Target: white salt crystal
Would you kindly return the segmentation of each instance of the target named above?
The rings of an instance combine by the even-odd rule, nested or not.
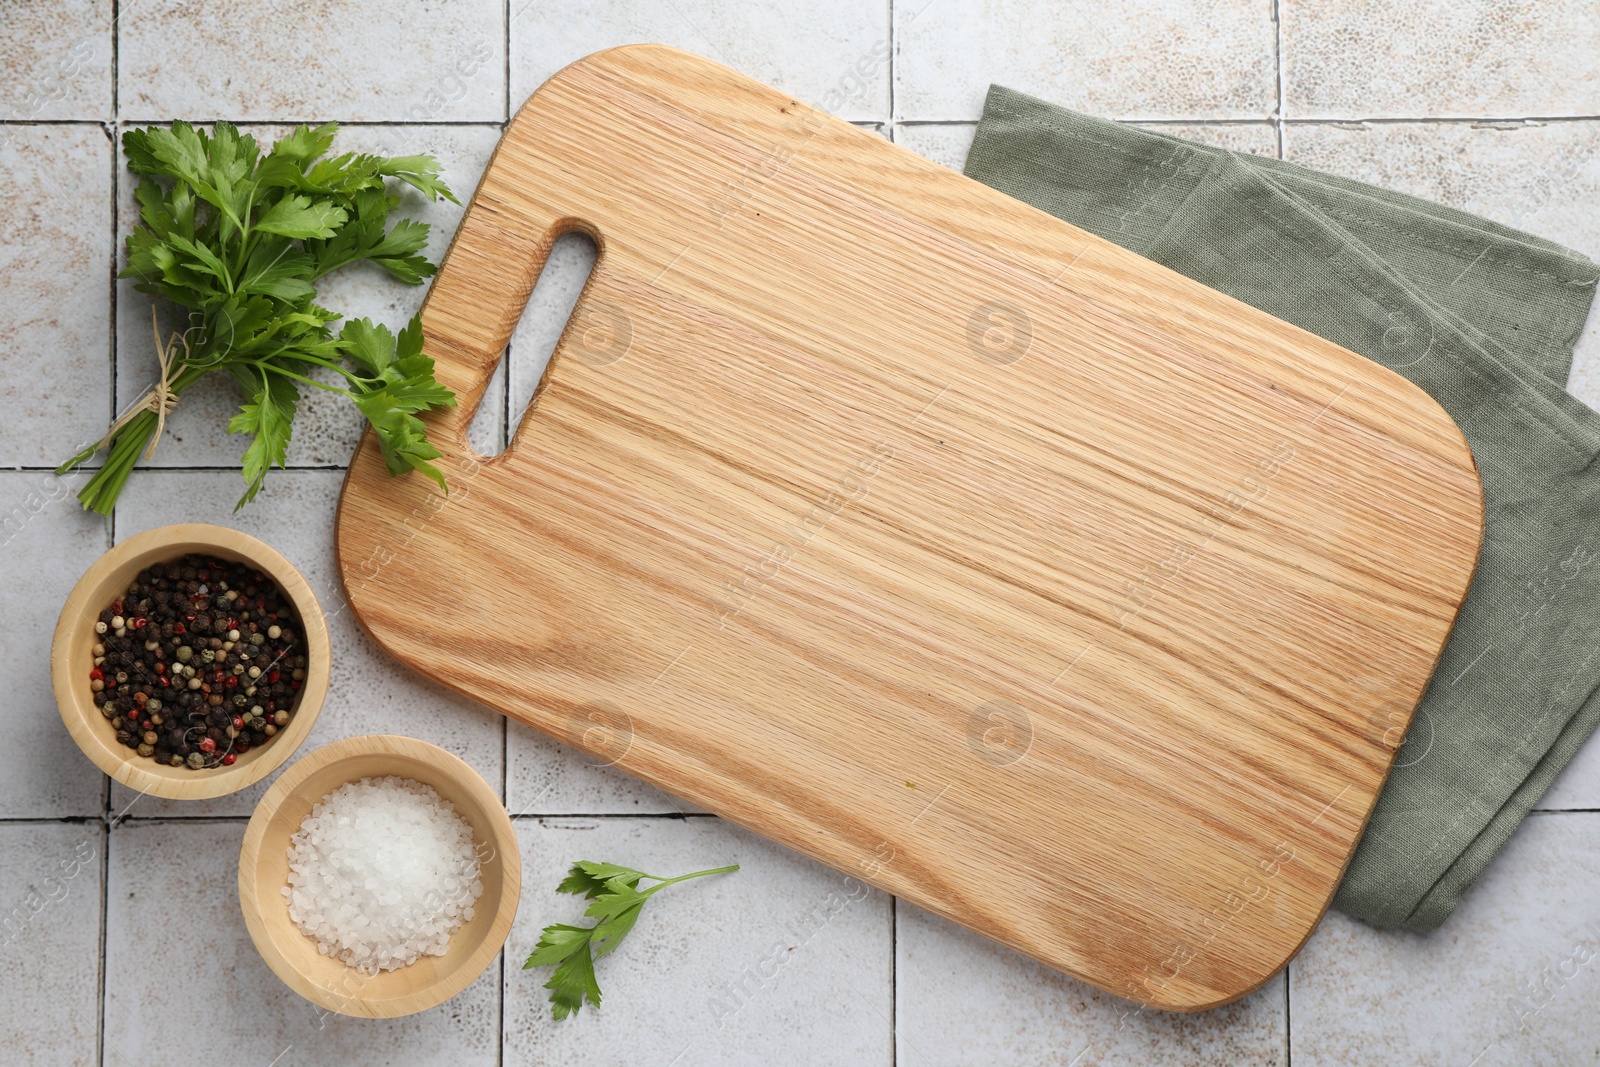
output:
[[[481,873],[470,824],[429,785],[389,775],[345,784],[320,800],[290,841],[288,885],[283,889],[290,916],[300,929],[318,942],[319,950],[369,975],[411,964],[423,955],[443,955],[454,932],[474,915],[472,905],[482,894]]]

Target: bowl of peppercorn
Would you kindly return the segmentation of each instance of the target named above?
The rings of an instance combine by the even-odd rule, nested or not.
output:
[[[229,794],[257,782],[283,764],[308,736],[328,690],[330,651],[324,616],[307,582],[283,556],[258,539],[227,527],[180,523],[151,530],[120,542],[92,565],[72,590],[60,615],[52,644],[52,683],[59,713],[78,747],[105,773],[138,792],[174,799],[201,799]]]

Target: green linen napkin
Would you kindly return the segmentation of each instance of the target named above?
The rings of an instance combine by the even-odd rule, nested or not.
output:
[[[1551,242],[1448,208],[1269,159],[1238,154],[1077,114],[997,86],[992,87],[965,167],[969,176],[1398,371],[1432,395],[1460,425],[1481,472],[1487,510],[1481,558],[1469,595],[1334,904],[1347,913],[1375,924],[1427,931],[1437,927],[1600,720],[1600,417],[1563,390],[1600,271],[1593,262]]]

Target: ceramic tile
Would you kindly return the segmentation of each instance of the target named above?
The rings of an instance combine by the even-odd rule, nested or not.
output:
[[[390,127],[346,127],[336,136],[334,151],[363,151],[389,155],[434,154],[444,166],[444,177],[462,204],[428,200],[408,187],[395,185],[403,201],[392,218],[411,217],[431,225],[427,256],[437,264],[448,245],[500,135],[494,126],[434,127],[394,126]],[[150,464],[158,467],[238,465],[249,440],[228,435],[224,427],[239,403],[232,380],[219,375],[203,380],[186,393],[168,421],[168,431]],[[358,264],[330,275],[319,284],[318,303],[352,318],[366,316],[397,330],[420,308],[429,286],[403,284],[372,264]],[[304,392],[288,454],[290,466],[342,466],[348,463],[365,424],[354,406],[339,395],[308,387]],[[132,278],[118,281],[118,405],[134,403],[158,374],[149,296],[135,290]],[[471,443],[486,454],[498,451],[502,443],[503,373],[497,373],[483,403],[490,417],[474,426]],[[122,181],[119,228],[124,237],[139,221],[132,179]],[[285,134],[293,127],[257,125],[245,129],[266,144]],[[163,317],[163,333],[170,332],[173,324]],[[171,316],[171,305],[162,305],[162,316]]]
[[[632,0],[511,0],[511,103],[515,110],[542,82],[568,63],[605,48],[632,43],[654,42],[675,46],[726,65],[844,118],[869,120],[889,116],[888,5],[847,0],[821,0],[800,4],[769,0],[737,4],[692,0],[649,5]]]
[[[102,863],[107,831],[99,821],[83,824],[0,824],[0,929],[0,966],[4,971],[4,995],[0,997],[0,1036],[8,1065],[74,1065],[94,1062],[98,1040]]]
[[[57,713],[50,677],[50,653],[53,631],[68,594],[86,569],[109,547],[109,524],[98,516],[82,511],[72,494],[87,480],[82,474],[60,479],[47,472],[0,472],[0,565],[5,576],[0,607],[8,621],[0,630],[0,659],[9,664],[7,698],[0,702],[0,720],[8,743],[0,751],[0,818],[94,816],[102,811],[106,778],[76,747]],[[83,684],[87,687],[90,664],[85,664]]]
[[[602,750],[600,755],[592,755],[513,721],[509,724],[507,738],[507,807],[517,815],[668,814],[694,812],[702,810],[633,777],[613,765],[631,741],[631,722],[604,712],[595,712],[596,719],[581,726]]]
[[[1282,43],[1287,115],[1294,117],[1375,118],[1379,117],[1592,115],[1600,113],[1600,23],[1589,0],[1428,0],[1400,5],[1381,0],[1354,0],[1333,4],[1302,0],[1282,0]]]
[[[118,82],[121,116],[135,121],[204,117],[244,121],[299,120],[307,118],[397,122],[500,121],[504,118],[504,0],[459,0],[405,5],[404,10],[378,0],[262,0],[250,5],[188,3],[184,0],[137,0],[123,3],[119,20]]]
[[[1295,163],[1353,177],[1464,209],[1561,243],[1600,261],[1600,121],[1532,124],[1402,123],[1340,125],[1290,124],[1285,133],[1286,157]],[[1593,316],[1577,347],[1569,390],[1592,407],[1600,407],[1600,335]]]
[[[100,127],[84,125],[6,127],[0,140],[0,183],[6,191],[6,239],[0,246],[0,334],[6,338],[6,358],[0,364],[0,390],[6,413],[0,424],[0,465],[55,466],[104,433],[110,414],[110,231],[106,205],[111,192],[109,139]]]
[[[750,1063],[887,1065],[892,1062],[890,908],[887,896],[719,819],[518,820],[524,875],[522,903],[506,949],[505,1058],[507,1063],[590,1061],[701,1065]],[[581,903],[553,891],[569,865],[578,859],[606,860],[669,876],[737,862],[739,872],[680,884],[653,898],[624,945],[596,965],[605,1005],[559,1023],[552,1021],[544,983],[551,972],[519,970],[545,924],[581,921]]]
[[[14,0],[5,7],[5,32],[0,37],[0,120],[105,119],[111,117],[112,0]],[[9,131],[0,130],[0,142]]]
[[[911,0],[896,7],[895,117],[916,120],[976,120],[991,81],[1079,110],[1115,118],[1265,118],[1276,106],[1276,77],[1270,7],[1256,4],[1211,5],[1189,0],[1130,0],[1098,5],[1032,5],[1019,0]]]
[[[317,595],[327,617],[332,645],[332,672],[329,695],[299,755],[336,740],[369,733],[394,733],[427,740],[461,756],[498,792],[502,783],[503,726],[500,716],[417,675],[387,656],[362,632],[345,603],[333,553],[334,518],[342,477],[338,472],[304,471],[273,472],[257,500],[236,514],[231,511],[243,482],[238,472],[143,471],[134,473],[118,513],[117,535],[120,539],[167,522],[208,522],[236,528],[257,536],[281,552],[298,568]],[[243,791],[213,800],[180,802],[136,795],[119,785],[114,788],[111,806],[119,812],[130,806],[133,816],[248,815],[275,775]]]
[[[894,126],[894,142],[946,168],[961,172],[977,127],[973,123],[953,124],[909,124],[899,123]]]
[[[1272,157],[1276,155],[1276,134],[1268,122],[1225,124],[1134,124],[1153,131],[1231,150]],[[897,124],[895,142],[955,171],[962,171],[977,126],[972,123],[948,124]]]
[[[902,900],[897,906],[896,960],[898,1063],[923,1067],[951,1064],[1056,1063],[1085,1067],[1120,1067],[1159,1063],[1282,1064],[1287,1029],[1283,977],[1275,977],[1262,989],[1230,1005],[1198,1014],[1179,1014],[1146,1009],[1088,986]]]
[[[326,1012],[286,988],[260,958],[241,920],[237,883],[238,852],[245,830],[245,822],[133,822],[123,824],[112,832],[107,909],[105,1031],[108,1064],[165,1066],[197,1054],[217,1063],[282,1067],[354,1063],[472,1067],[497,1063],[498,961],[452,1001],[418,1014],[390,1020],[356,1019]]]
[[[1523,824],[1442,928],[1427,936],[1379,931],[1335,913],[1328,916],[1292,966],[1292,1058],[1296,1067],[1408,1064],[1446,1067],[1589,1063],[1596,1057],[1594,1018],[1600,1006],[1600,901],[1593,888],[1600,875],[1600,813],[1535,814]]]

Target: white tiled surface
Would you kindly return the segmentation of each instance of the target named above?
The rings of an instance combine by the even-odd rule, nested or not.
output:
[[[510,0],[511,101],[514,108],[559,68],[594,51],[626,43],[655,42],[678,47],[722,62],[767,83],[780,86],[844,118],[854,120],[886,119],[890,114],[889,3],[836,0],[725,2],[718,0],[665,0],[655,3],[632,0]]]
[[[989,82],[996,81],[1070,107],[1115,118],[1230,119],[1264,116],[1273,110],[1276,90],[1275,27],[1264,4],[1214,4],[1203,0],[1115,0],[1109,3],[1033,3],[1028,0],[906,0],[896,4],[896,109],[899,117],[918,120],[976,120]]]
[[[1346,118],[1595,116],[1600,38],[1600,16],[1591,0],[1421,0],[1400,4],[1387,0],[1281,0],[1286,103],[1292,116]]]
[[[1534,813],[1518,829],[1499,858],[1440,931],[1429,937],[1380,933],[1338,914],[1330,915],[1292,967],[1292,1056],[1300,1067],[1356,1067],[1410,1063],[1456,1067],[1506,1067],[1523,1064],[1592,1064],[1600,1054],[1600,1027],[1596,1023],[1600,994],[1600,820],[1594,812]]]
[[[111,276],[132,190],[112,143],[124,124],[178,117],[248,121],[269,138],[287,121],[346,120],[346,146],[437,153],[465,199],[512,108],[548,74],[590,50],[656,39],[723,60],[954,167],[962,162],[989,81],[1239,150],[1273,154],[1447,201],[1600,254],[1600,26],[1592,3],[1568,0],[1201,4],[1194,0],[1129,0],[1091,5],[985,0],[669,0],[433,0],[399,7],[370,0],[270,0],[226,5],[164,0],[9,0],[0,6],[0,168],[7,239],[0,248],[1,395],[0,512],[7,698],[0,711],[0,1063],[161,1065],[199,1056],[224,1064],[644,1063],[943,1064],[1577,1064],[1600,1056],[1600,748],[1584,749],[1445,928],[1427,939],[1380,932],[1331,915],[1287,973],[1236,1005],[1191,1017],[1136,1010],[925,913],[875,894],[845,901],[842,877],[479,709],[388,662],[338,607],[330,528],[342,470],[358,429],[338,407],[308,402],[286,472],[274,472],[260,502],[234,515],[239,444],[218,433],[227,393],[189,394],[152,466],[134,476],[113,524],[80,514],[46,469],[102,427],[149,379],[148,303]],[[338,676],[310,744],[380,729],[423,737],[458,752],[504,792],[524,847],[525,902],[503,960],[454,1002],[410,1019],[382,1022],[319,1016],[271,977],[241,930],[233,878],[244,819],[264,787],[204,804],[173,805],[111,789],[71,744],[54,713],[45,674],[50,627],[72,581],[115,538],[182,518],[237,525],[275,544],[303,570],[330,610]],[[559,1026],[548,1021],[540,975],[517,970],[543,924],[577,917],[552,891],[562,866],[584,856],[680,870],[735,861],[745,870],[661,896],[601,977],[608,1004]],[[574,271],[539,288],[474,431],[480,450],[494,452],[518,422],[589,253],[574,240],[556,258]],[[424,293],[361,274],[326,286],[328,304],[398,324]],[[1573,391],[1600,403],[1600,329],[1591,328],[1574,369]],[[444,247],[461,211],[412,201]]]
[[[7,190],[3,217],[8,234],[0,249],[0,275],[6,290],[0,310],[0,335],[5,338],[6,359],[0,382],[5,414],[0,423],[0,465],[52,465],[102,436],[110,409],[107,351],[111,303],[107,282],[113,266],[107,198],[111,190],[113,158],[109,134],[97,125],[23,125],[4,129],[0,144],[0,187]],[[71,407],[40,404],[40,390],[48,383],[75,398]]]
[[[186,1042],[181,1028],[164,1021],[194,1018],[208,1038],[194,1052],[223,1063],[288,1065],[366,1063],[484,1067],[498,1062],[499,968],[493,964],[468,988],[441,1008],[394,1020],[363,1020],[328,1013],[286,992],[240,929],[237,858],[245,827],[240,821],[191,821],[134,821],[118,827],[111,834],[105,925],[104,1039],[108,1063],[165,1064],[181,1062]],[[165,915],[182,916],[182,922],[163,921]]]
[[[891,1035],[892,913],[888,896],[723,821],[698,816],[687,820],[634,818],[522,820],[517,824],[524,861],[524,902],[509,942],[513,953],[536,942],[539,929],[551,921],[577,921],[582,907],[552,891],[573,859],[628,856],[639,869],[668,873],[740,864],[740,872],[686,883],[653,899],[619,953],[627,953],[627,968],[612,965],[602,983],[606,1009],[573,1023],[550,1020],[540,978],[510,968],[505,1001],[505,1054],[507,1063],[615,1062],[718,1065],[821,1063],[884,1067],[894,1061]]]
[[[112,0],[63,0],[57,3],[8,5],[4,10],[4,35],[31,43],[28,51],[8,50],[5,63],[0,68],[0,121],[98,119],[110,113],[113,107],[111,54]]]
[[[505,117],[505,15],[501,0],[432,0],[404,5],[403,12],[387,0],[256,0],[250,3],[211,4],[182,0],[122,0],[117,31],[117,90],[121,116],[134,121],[171,119],[407,121],[495,121]]]
[[[0,898],[6,910],[0,916],[0,966],[4,972],[3,1030],[6,1061],[31,1064],[74,1065],[95,1062],[98,1048],[103,932],[105,827],[97,821],[82,823],[0,823],[0,847],[6,860],[0,867]]]

